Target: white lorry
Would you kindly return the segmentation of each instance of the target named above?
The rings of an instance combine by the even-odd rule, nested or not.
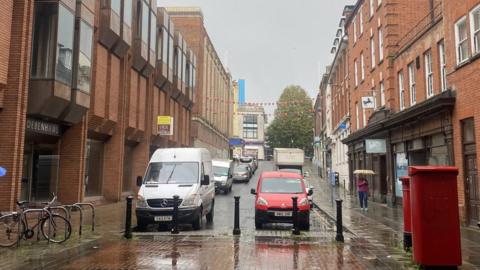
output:
[[[302,149],[292,148],[274,148],[274,162],[275,170],[286,170],[296,172],[303,175],[304,156],[304,152]]]

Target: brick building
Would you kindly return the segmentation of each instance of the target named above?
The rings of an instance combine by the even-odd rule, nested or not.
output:
[[[74,0],[37,1],[5,1],[0,9],[0,24],[4,30],[0,39],[0,62],[9,64],[0,66],[0,122],[5,129],[0,138],[0,164],[8,169],[8,173],[0,183],[0,210],[13,209],[15,200],[45,201],[54,191],[61,201],[67,203],[86,200],[94,201],[101,200],[117,201],[124,195],[135,191],[135,177],[143,174],[150,156],[156,148],[193,145],[190,134],[191,111],[196,90],[196,56],[174,26],[164,9],[157,9],[156,0],[110,1]],[[157,126],[157,116],[170,116],[174,118],[173,136],[160,136]]]
[[[350,87],[349,112],[352,133],[341,142],[348,146],[350,179],[354,177],[352,173],[355,169],[371,169],[378,173],[369,180],[373,199],[391,204],[398,203],[402,193],[398,177],[407,173],[407,165],[455,165],[461,170],[458,177],[459,205],[463,221],[467,224],[476,224],[480,219],[480,189],[477,173],[477,153],[479,149],[475,141],[480,131],[475,117],[478,113],[475,104],[478,99],[476,84],[480,78],[477,74],[480,45],[480,0],[451,1],[431,0],[402,1],[394,0],[358,0],[351,15],[346,17],[346,32],[348,36],[349,82]],[[332,121],[342,117],[345,113],[332,110]],[[335,102],[335,90],[332,85],[332,106],[338,108]],[[363,103],[369,99],[375,101],[373,106]],[[337,49],[342,45],[336,43]]]
[[[231,75],[222,63],[208,34],[204,25],[204,20],[203,15],[200,9],[195,7],[169,7],[167,10],[176,27],[181,33],[190,46],[197,57],[196,65],[197,69],[196,83],[198,87],[195,97],[195,105],[193,109],[192,126],[193,145],[196,147],[203,147],[209,149],[213,157],[224,158],[228,158],[230,154],[229,145],[230,131],[232,130],[233,106],[233,91]]]

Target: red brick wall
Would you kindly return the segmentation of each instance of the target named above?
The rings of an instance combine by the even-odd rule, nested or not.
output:
[[[480,4],[480,0],[464,0],[462,1],[445,1],[444,6],[445,44],[447,51],[447,78],[448,86],[454,90],[456,90],[457,98],[453,116],[454,129],[455,164],[460,170],[458,181],[459,206],[461,210],[461,214],[464,221],[466,217],[466,211],[464,171],[461,128],[461,120],[473,117],[475,124],[475,130],[477,154],[480,150],[480,110],[478,104],[480,97],[478,83],[480,80],[480,74],[478,71],[480,67],[480,63],[478,59],[469,62],[461,67],[457,66],[456,58],[455,35],[455,23],[464,16],[467,16],[467,26],[469,38],[469,53],[472,53],[471,47],[470,24],[471,22],[468,17],[469,12],[475,7]],[[476,167],[480,166],[479,162]]]
[[[0,7],[0,29],[2,29],[2,33],[0,36],[0,63],[3,63],[0,66],[0,85],[5,85],[7,82],[8,69],[8,65],[5,64],[9,62],[9,51],[11,36],[10,38],[12,22],[13,0],[7,0],[2,2],[2,4]]]

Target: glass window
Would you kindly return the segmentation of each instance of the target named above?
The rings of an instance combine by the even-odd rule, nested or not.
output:
[[[361,80],[363,81],[365,78],[365,64],[363,52],[361,54]]]
[[[121,13],[121,0],[111,0],[111,8],[113,12],[115,12],[119,17]]]
[[[199,179],[199,164],[196,162],[158,162],[154,163],[150,163],[147,172],[144,182],[146,184],[193,184],[198,183]]]
[[[134,0],[124,0],[123,18],[123,22],[129,26],[131,27],[132,21],[132,1]]]
[[[355,116],[356,122],[356,126],[357,130],[360,129],[359,122],[360,117],[359,114],[359,106],[357,101],[355,104],[356,115]]]
[[[150,12],[150,49],[153,51],[155,51],[156,47],[157,37],[156,33],[157,33],[156,21],[157,22],[155,13],[154,12]]]
[[[81,21],[80,28],[80,45],[78,65],[77,84],[77,88],[88,92],[90,91],[91,77],[91,67],[92,49],[93,31],[92,27],[83,21]]]
[[[442,40],[438,45],[439,54],[440,64],[440,68],[441,90],[446,92],[447,86],[446,60],[445,53],[445,48],[444,43]]]
[[[354,61],[354,72],[355,86],[358,86],[359,81],[358,78],[358,64],[356,58]]]
[[[188,80],[187,75],[188,77],[187,68],[187,56],[184,52],[183,55],[183,59],[182,64],[183,72],[182,81],[186,83],[188,82]]]
[[[403,74],[404,73],[400,72],[398,74],[399,93],[399,102],[400,110],[403,110],[405,108],[404,99],[404,94],[405,96],[404,89]]]
[[[229,176],[229,172],[230,168],[228,167],[213,166],[213,173],[215,177],[228,176]]]
[[[148,44],[149,20],[149,10],[148,5],[144,2],[142,0],[142,12],[141,17],[142,15],[141,34],[141,38],[144,43]]]
[[[182,75],[182,67],[183,55],[181,51],[180,47],[176,47],[175,53],[176,61],[175,68],[176,66],[176,72],[177,78],[179,78],[180,79]]]
[[[455,34],[456,46],[457,60],[457,64],[459,64],[465,61],[468,57],[468,46],[467,42],[468,38],[467,29],[466,18],[464,17],[457,22],[455,26]]]
[[[371,18],[374,14],[375,5],[374,0],[370,0],[370,16]]]
[[[55,40],[55,30],[57,18],[57,9],[56,4],[50,3],[35,3],[35,18],[33,28],[33,34],[31,72],[31,78],[40,78],[44,79],[46,78],[53,79],[54,75],[53,73],[54,69]]]
[[[384,82],[383,79],[380,83],[380,87],[381,99],[381,106],[384,106],[385,104],[385,91]]]
[[[303,187],[301,179],[289,178],[263,178],[262,181],[260,191],[262,193],[283,193],[287,194],[296,193],[298,194],[306,192]]]
[[[474,54],[480,52],[480,5],[479,5],[471,12],[470,17],[471,30],[472,40],[472,50]]]
[[[363,32],[363,7],[364,6],[360,7],[359,12],[359,26],[360,36]]]
[[[370,43],[371,57],[371,67],[374,68],[376,64],[375,50],[375,46],[374,37],[373,35],[370,39]]]
[[[104,148],[104,142],[88,139],[87,142],[87,148],[85,172],[85,192],[87,196],[96,196],[102,194],[103,172]]]
[[[357,40],[357,34],[356,29],[357,31],[356,22],[356,16],[353,20],[353,25],[352,23],[353,30],[353,32],[354,42],[358,41]]]
[[[169,69],[173,69],[174,71],[174,45],[173,36],[169,35],[168,46],[168,63]]]
[[[427,97],[429,97],[433,96],[434,92],[433,91],[433,77],[432,60],[432,56],[431,51],[429,51],[425,53],[425,69],[426,81],[426,85]]]
[[[408,65],[409,83],[410,104],[411,105],[417,104],[416,103],[416,85],[415,70],[414,63],[412,63]]]
[[[383,31],[380,27],[378,30],[378,39],[379,55],[379,60],[382,61],[383,59],[383,55],[384,57],[383,52],[384,48],[383,43]]]
[[[58,20],[57,43],[57,53],[56,74],[55,76],[56,80],[60,81],[69,85],[71,85],[72,79],[72,70],[74,30],[74,14],[68,10],[62,5],[60,3],[58,13]]]

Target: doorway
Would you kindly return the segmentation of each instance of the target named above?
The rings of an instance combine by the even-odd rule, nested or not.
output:
[[[21,186],[21,199],[31,201],[46,201],[50,199],[53,193],[58,193],[59,162],[60,158],[56,144],[29,144],[25,146],[24,154],[23,171]]]
[[[480,219],[480,201],[477,171],[477,163],[476,146],[473,117],[462,121],[462,143],[463,157],[464,173],[465,198],[467,217],[467,222],[472,225],[475,225]]]

